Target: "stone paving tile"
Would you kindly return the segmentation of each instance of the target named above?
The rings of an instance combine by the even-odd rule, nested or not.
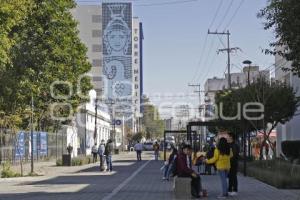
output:
[[[27,178],[25,182],[18,181],[14,182],[0,182],[0,200],[98,200],[102,199],[111,200],[171,200],[175,199],[172,189],[172,181],[162,181],[162,173],[160,169],[163,163],[162,161],[151,161],[134,177],[129,182],[128,177],[132,176],[140,167],[144,165],[147,161],[135,162],[135,153],[122,156],[114,161],[114,173],[107,173],[99,172],[99,167],[95,165],[88,166],[79,170],[53,177],[45,177],[40,180],[32,179],[31,183]],[[300,194],[295,191],[279,190],[254,179],[247,177],[239,176],[239,196],[227,198],[230,200],[300,200]],[[202,176],[202,181],[204,188],[208,190],[209,197],[204,199],[210,200],[215,199],[220,192],[219,176]],[[145,160],[153,158],[149,152],[144,155]],[[117,193],[113,193],[116,188],[120,189]],[[125,187],[120,188],[120,185]],[[124,182],[128,184],[123,185]],[[184,199],[191,199],[189,197]]]

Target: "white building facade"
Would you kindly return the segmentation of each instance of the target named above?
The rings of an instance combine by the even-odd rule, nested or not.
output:
[[[97,115],[96,117],[95,106],[96,93],[93,89],[90,93],[90,101],[81,107],[79,111],[76,115],[76,119],[75,121],[78,132],[78,136],[80,141],[80,148],[85,152],[79,152],[83,154],[90,155],[92,146],[95,144],[99,145],[102,139],[106,141],[110,138],[111,126],[111,118],[108,112],[108,109],[106,105],[98,103],[97,108]],[[96,124],[96,128],[95,127]],[[96,133],[95,132],[96,129]]]
[[[104,84],[102,74],[103,69],[102,38],[103,33],[102,28],[102,12],[101,5],[76,5],[78,6],[74,9],[72,11],[73,16],[78,23],[79,36],[82,41],[86,46],[88,51],[87,54],[89,60],[92,65],[92,67],[88,75],[91,77],[94,88],[97,92],[97,96],[100,97],[103,93],[103,86]]]
[[[293,118],[288,122],[284,124],[279,124],[277,127],[277,143],[276,141],[277,149],[277,156],[278,156],[282,153],[281,147],[281,143],[282,141],[291,140],[300,140],[300,136],[299,132],[300,128],[300,107],[298,107],[298,109],[295,114]],[[275,56],[275,80],[285,83],[289,85],[294,88],[295,93],[296,91],[296,96],[300,97],[300,79],[297,75],[293,75],[293,73],[289,71],[283,71],[282,68],[291,68],[291,62],[287,62],[286,60],[279,56]]]
[[[228,73],[227,75],[226,73],[225,78],[216,78],[218,77],[211,78],[206,80],[204,87],[205,96],[204,101],[205,102],[203,108],[204,108],[204,112],[202,112],[203,117],[201,118],[206,121],[213,117],[212,114],[214,112],[215,96],[217,92],[226,89],[228,89]],[[246,87],[247,83],[252,83],[259,78],[264,78],[269,81],[270,81],[270,71],[268,70],[259,70],[259,66],[246,66],[248,67],[244,67],[242,72],[236,73],[231,73],[231,87],[234,89]]]

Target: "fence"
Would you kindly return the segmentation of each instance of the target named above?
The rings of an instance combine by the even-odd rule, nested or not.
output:
[[[28,163],[31,159],[31,132],[20,132],[14,135],[15,134],[7,133],[1,135],[0,144],[0,164],[5,161],[9,161],[13,164],[18,164],[21,160]],[[34,154],[33,158],[35,161],[61,158],[62,154],[67,154],[67,140],[66,135],[62,132],[53,133],[39,132],[33,132],[33,154]],[[83,152],[80,148],[75,150],[78,150],[78,154],[82,154]]]

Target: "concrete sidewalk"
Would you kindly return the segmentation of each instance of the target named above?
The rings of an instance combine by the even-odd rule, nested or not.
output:
[[[55,176],[35,177],[25,180],[5,182],[0,180],[0,200],[69,200],[79,200],[83,199],[92,200],[97,200],[101,199],[106,200],[167,200],[175,199],[172,187],[172,181],[163,181],[160,169],[163,163],[162,161],[158,161],[150,160],[154,157],[151,152],[147,153],[143,153],[143,161],[137,163],[134,153],[124,154],[114,158],[112,173],[106,172],[100,172],[98,164],[86,166],[79,168],[66,168],[65,174],[60,173]],[[285,190],[280,190],[260,182],[252,178],[239,176],[239,181],[240,189],[239,196],[227,199],[238,200],[300,200],[299,194]],[[208,190],[209,197],[204,199],[215,199],[220,192],[219,176],[202,176],[203,187]],[[191,199],[189,197],[184,199]]]

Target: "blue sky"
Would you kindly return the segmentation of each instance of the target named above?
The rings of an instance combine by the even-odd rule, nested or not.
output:
[[[145,40],[144,41],[144,83],[145,93],[149,95],[154,102],[155,100],[153,96],[158,93],[166,93],[174,95],[178,93],[193,93],[193,88],[187,87],[188,83],[201,83],[202,89],[206,79],[214,76],[223,77],[226,67],[227,57],[225,53],[217,54],[216,52],[218,48],[224,48],[221,41],[226,45],[226,38],[223,36],[207,35],[208,29],[221,31],[229,29],[231,33],[231,47],[238,47],[243,50],[232,54],[232,62],[231,71],[236,72],[241,70],[243,60],[248,59],[262,68],[269,68],[274,62],[274,57],[262,54],[261,49],[268,47],[268,43],[273,40],[273,34],[269,31],[263,30],[263,21],[255,16],[259,10],[267,4],[267,0],[198,0],[188,2],[176,4],[154,5],[155,4],[178,2],[178,0],[134,0],[133,5],[134,16],[138,16],[143,23]]]

